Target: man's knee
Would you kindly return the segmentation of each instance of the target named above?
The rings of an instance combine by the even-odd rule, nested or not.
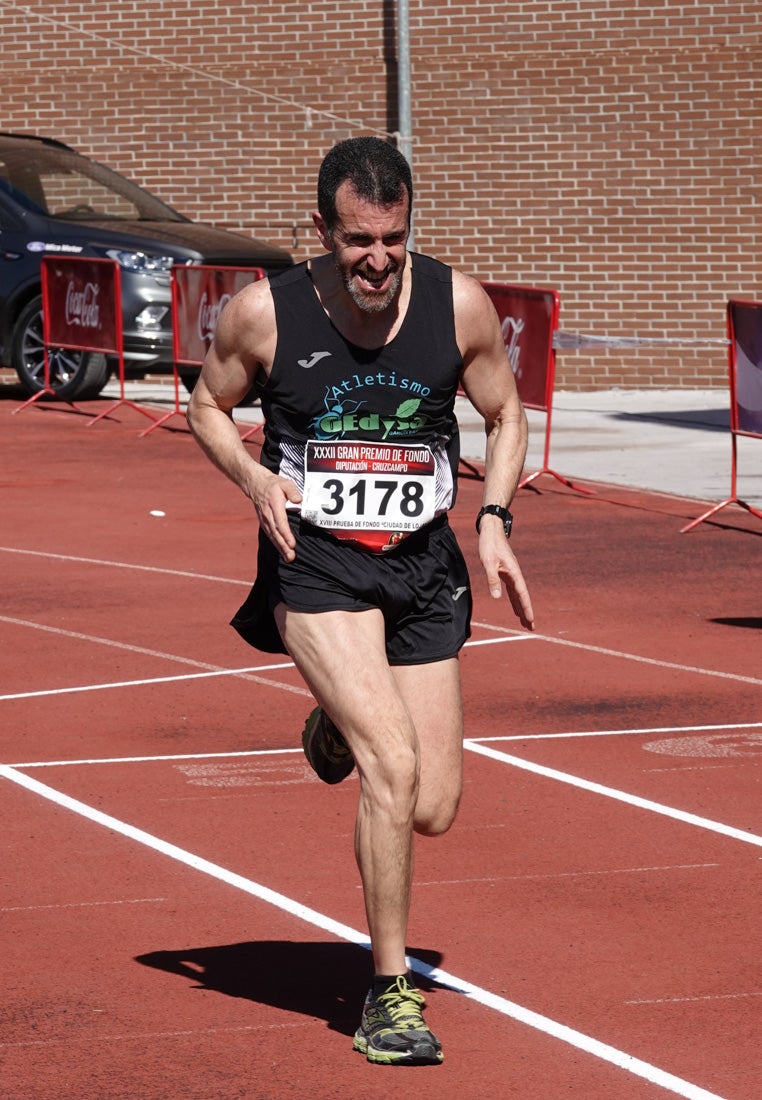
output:
[[[448,800],[440,800],[434,805],[426,807],[417,806],[414,821],[414,830],[421,835],[430,837],[441,836],[449,830],[456,818],[459,804],[459,797]]]
[[[419,763],[417,755],[411,745],[398,744],[381,755],[364,758],[357,754],[357,761],[364,794],[379,807],[384,807],[393,817],[401,814],[408,819],[413,812],[418,797],[419,783]]]

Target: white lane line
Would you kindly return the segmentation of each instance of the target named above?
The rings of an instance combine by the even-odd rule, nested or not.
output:
[[[89,642],[163,660],[182,664],[207,671],[207,673],[236,675],[248,681],[282,689],[287,692],[304,696],[311,697],[307,689],[268,679],[249,673],[226,669],[220,666],[132,644],[30,621],[7,616],[0,615],[0,621],[14,625],[27,627],[67,638]],[[64,688],[51,694],[66,694],[74,689]],[[6,701],[14,696],[0,697],[0,701]]]
[[[207,760],[301,752],[299,748],[268,749],[206,752],[189,754],[149,755],[122,757],[70,759],[15,762],[5,761],[9,766],[24,768],[54,767],[76,765],[137,763],[161,761]],[[500,737],[469,738],[463,743],[468,747],[497,742],[508,741],[528,742],[567,737],[578,738],[604,736],[633,735],[649,735],[653,733],[674,732],[680,733],[705,730],[746,729],[746,724],[716,726],[658,727],[651,729],[595,731],[587,733],[553,734],[537,734]],[[675,770],[671,769],[648,769],[652,771]],[[758,724],[749,724],[750,729]]]
[[[526,742],[570,738],[592,738],[606,736],[650,735],[670,732],[677,733],[716,731],[758,728],[762,723],[733,723],[727,724],[700,726],[691,725],[683,727],[674,726],[596,731],[584,731],[564,733],[532,734],[469,738],[464,743],[466,748],[490,744],[515,741]],[[302,752],[299,748],[266,749],[162,755],[147,755],[126,757],[92,758],[17,762],[6,762],[9,766],[23,768],[57,767],[74,765],[139,763],[161,761],[207,760]],[[231,675],[260,670],[288,666],[257,666],[251,669],[229,670]],[[648,769],[652,771],[663,771],[676,769]],[[16,696],[0,697],[0,700]],[[680,771],[691,770],[681,767]]]
[[[168,568],[151,566],[111,560],[95,559],[81,556],[69,555],[0,546],[0,552],[38,557],[55,560],[73,562],[91,565],[154,573],[201,580],[205,580],[241,586],[251,587],[251,581],[244,581],[227,577],[222,577]]]
[[[259,756],[270,756],[290,754],[302,754],[302,747],[292,748],[249,750],[244,750],[225,752],[140,756],[108,758],[73,759],[16,763],[5,765],[13,768],[24,769],[86,765],[103,765],[166,762],[197,760],[210,760],[234,758],[249,758]]]
[[[751,833],[650,800],[502,752],[476,741],[468,739],[464,741],[464,749],[545,777],[664,816],[736,839],[762,847],[762,838]],[[33,769],[57,767],[165,762],[261,757],[278,755],[301,754],[300,747],[187,754],[148,755],[144,756],[71,759],[19,762],[4,765],[13,768]]]
[[[72,686],[55,689],[45,689],[0,695],[0,702],[34,698],[149,685],[223,676],[236,676],[268,686],[280,687],[285,691],[309,697],[310,693],[306,689],[258,677],[256,673],[295,667],[290,660],[265,665],[239,669],[230,669],[171,654],[160,652],[107,638],[89,635],[31,621],[0,615],[0,622],[25,627],[141,654],[200,668],[208,671],[173,676],[144,678],[134,680]],[[467,647],[525,640],[530,635],[512,637],[492,638],[466,642]]]
[[[246,670],[231,670],[215,665],[102,637],[9,616],[0,615],[0,622],[24,627],[170,661],[205,670],[209,676],[229,675],[237,676],[307,697],[311,694],[306,689],[267,679],[261,679]],[[649,658],[618,651],[525,632],[496,627],[481,623],[473,623],[477,627],[501,632],[501,637],[471,640],[465,644],[469,648],[506,642],[531,640],[544,641],[664,668],[758,685],[762,685],[762,679],[749,677]],[[143,686],[147,684],[194,678],[188,674],[183,676],[77,686],[58,689],[0,695],[0,702],[41,696],[81,692],[91,690],[106,690],[116,687]],[[263,670],[288,667],[291,662],[266,666]],[[545,736],[574,736],[574,734],[557,734]],[[195,678],[200,678],[204,674],[198,673]],[[602,731],[596,735],[604,735],[606,731]]]
[[[456,978],[444,971],[421,964],[416,967],[411,959],[411,969],[441,984],[464,994],[476,1002],[582,1051],[629,1072],[687,1100],[724,1100],[720,1096],[600,1041],[471,984]]]
[[[534,632],[528,632],[522,628],[517,628],[506,627],[502,625],[473,621],[471,625],[476,627],[497,633],[521,636],[537,637]]]
[[[543,634],[533,633],[529,637],[552,644],[580,650],[614,658],[671,670],[730,680],[737,682],[762,686],[762,678],[752,677],[695,666],[672,662],[608,648]],[[512,630],[483,623],[475,622],[471,625],[484,629],[496,631],[504,630],[509,633],[518,633]]]
[[[0,777],[6,778],[31,792],[89,820],[188,866],[258,898],[306,922],[349,942],[369,948],[368,935],[359,932],[264,886],[195,855],[54,789],[47,785],[8,766],[0,765]]]
[[[146,678],[133,680],[74,686],[64,688],[40,690],[4,695],[0,695],[0,702],[49,696],[54,696],[120,688],[147,686],[164,683],[181,682],[225,676],[252,678],[249,674],[294,667],[292,661],[237,669],[220,669],[213,671],[172,676]]]
[[[705,725],[674,726],[583,731],[502,735],[470,738],[471,743],[488,743],[553,739],[591,738],[609,736],[649,735],[667,733],[702,732],[754,729],[762,727],[762,722],[744,722],[742,723],[728,723]]]
[[[4,615],[0,615],[0,621],[16,626],[20,626],[76,640],[80,640],[160,659],[177,662],[190,666],[210,671],[221,671],[220,666],[176,655],[121,641],[71,630],[51,625]]]
[[[369,949],[368,936],[288,897],[189,852],[85,804],[7,766],[0,766],[0,775],[35,794],[125,837],[257,898],[344,941]],[[412,970],[446,987],[464,994],[471,1000],[661,1087],[688,1100],[724,1100],[719,1096],[602,1042],[486,990],[438,968],[434,968],[412,956],[409,960]]]
[[[565,783],[598,795],[602,795],[635,807],[665,816],[675,820],[754,845],[762,847],[762,837],[752,833],[613,788],[495,750],[485,745],[465,741],[464,747],[473,752],[553,780]]]
[[[747,676],[703,667],[682,664],[625,652],[609,648],[576,642],[545,635],[538,635],[541,640],[557,645],[583,650],[587,652],[626,660],[663,669],[729,680],[758,686],[762,685],[762,678]]]

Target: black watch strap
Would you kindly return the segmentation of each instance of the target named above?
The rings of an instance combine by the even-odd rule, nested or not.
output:
[[[482,506],[476,518],[476,526],[477,534],[480,530],[481,518],[486,514],[493,514],[497,516],[502,520],[506,537],[510,537],[513,521],[513,517],[511,513],[508,509],[496,504]]]

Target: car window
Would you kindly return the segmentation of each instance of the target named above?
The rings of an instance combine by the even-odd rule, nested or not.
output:
[[[16,187],[12,181],[11,175],[12,169],[4,159],[0,157],[0,193],[6,194],[22,206],[33,210],[37,213],[44,213],[43,208],[36,202],[32,199],[31,195],[27,195]]]
[[[42,172],[39,177],[39,185],[44,197],[44,205],[48,215],[74,220],[96,217],[132,219],[139,218],[140,213],[134,202],[95,180],[77,173],[62,169]]]
[[[65,220],[97,220],[186,221],[184,217],[146,191],[120,175],[90,159],[64,149],[30,145],[0,150],[0,187],[27,209]]]
[[[7,202],[6,195],[9,194],[6,182],[0,177],[0,229],[7,230],[19,230],[22,226],[22,221],[17,211],[12,204]],[[2,243],[0,240],[0,247]]]

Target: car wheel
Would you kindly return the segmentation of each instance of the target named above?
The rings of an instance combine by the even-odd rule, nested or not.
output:
[[[92,398],[99,394],[109,377],[109,369],[107,359],[103,353],[79,351],[59,348],[48,348],[50,386],[59,397],[67,400]],[[11,362],[25,390],[32,396],[45,387],[45,370],[43,336],[42,299],[38,296],[30,301],[20,313],[13,332],[11,347]]]

